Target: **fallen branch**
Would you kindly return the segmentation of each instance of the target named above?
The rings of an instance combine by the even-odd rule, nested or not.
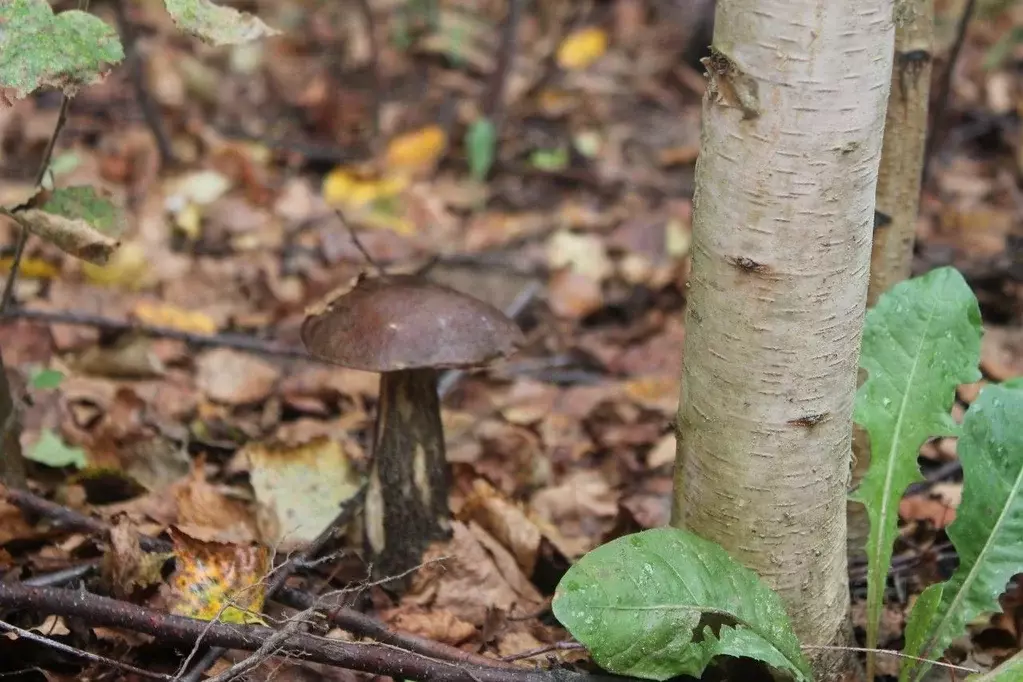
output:
[[[341,602],[340,595],[332,603],[331,594],[321,599],[307,592],[293,588],[281,587],[277,592],[275,600],[287,606],[300,610],[307,610],[321,601],[331,624],[356,635],[433,658],[475,665],[488,665],[500,667],[513,667],[511,663],[506,663],[412,634],[390,630],[383,622],[347,606]],[[79,530],[106,537],[110,531],[109,524],[54,503],[27,491],[9,489],[5,492],[7,501],[27,513],[48,518],[71,530]],[[147,552],[163,552],[174,551],[171,543],[163,540],[139,534],[140,547]],[[0,488],[0,498],[4,494]]]
[[[151,635],[165,642],[191,646],[201,637],[216,646],[247,651],[257,651],[266,640],[275,635],[276,630],[265,626],[215,623],[172,615],[97,595],[56,588],[36,588],[18,584],[0,583],[0,610],[37,610],[62,616],[79,618],[92,625],[119,628]],[[355,643],[296,633],[281,644],[280,655],[357,671],[425,682],[600,682],[612,680],[610,676],[590,675],[562,670],[543,671],[520,668],[501,668],[443,661],[377,643]]]
[[[128,664],[114,660],[61,643],[47,637],[0,620],[0,629],[16,634],[18,637],[35,642],[72,656],[115,669],[152,679],[163,680],[172,680],[171,676],[144,670]]]

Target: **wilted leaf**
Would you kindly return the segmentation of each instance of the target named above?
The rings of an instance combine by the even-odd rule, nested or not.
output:
[[[602,56],[607,51],[608,38],[606,32],[598,27],[588,27],[576,31],[567,36],[560,45],[557,52],[557,62],[560,67],[566,69],[584,69]]]
[[[171,328],[186,332],[201,334],[215,334],[218,329],[216,322],[209,316],[202,312],[185,310],[169,304],[150,301],[139,301],[134,307],[132,315],[141,322],[149,325]]]
[[[572,566],[559,583],[551,606],[556,617],[590,652],[597,663],[610,672],[660,681],[679,675],[699,676],[716,656],[749,657],[763,662],[797,680],[811,680],[811,674],[780,597],[762,582],[757,575],[731,558],[724,549],[687,531],[662,527],[623,537],[596,548]]]
[[[254,15],[227,7],[216,5],[209,0],[165,0],[166,9],[181,30],[205,42],[216,46],[240,44],[265,37],[279,35],[279,31],[268,26],[260,19]]]
[[[27,459],[55,468],[68,466],[72,466],[79,469],[86,467],[88,462],[86,453],[82,448],[68,446],[52,429],[43,429],[40,434],[38,440],[24,453]]]
[[[80,218],[71,218],[37,209],[29,209],[12,214],[21,225],[38,236],[52,243],[68,254],[99,266],[105,266],[119,244],[118,240],[99,232],[85,220]]]
[[[876,306],[866,313],[860,364],[870,375],[856,394],[855,420],[868,431],[871,445],[870,467],[851,499],[865,505],[870,521],[867,550],[868,560],[867,647],[876,649],[885,580],[897,531],[899,501],[909,484],[922,479],[917,462],[917,453],[927,438],[955,434],[958,429],[950,413],[957,385],[981,379],[978,364],[982,331],[978,303],[961,274],[948,266],[898,284],[880,298]]]
[[[49,3],[44,0],[8,0],[0,4],[0,87],[11,89],[17,98],[22,98],[38,88],[46,86],[59,88],[72,95],[79,86],[97,82],[113,64],[120,62],[124,58],[123,50],[112,27],[87,12],[71,10],[54,15]]]
[[[271,552],[265,546],[247,546],[198,540],[173,528],[169,530],[174,545],[175,571],[170,580],[169,609],[172,614],[205,620],[217,619],[226,623],[261,623],[258,613],[262,609],[265,598],[265,579],[271,567]]]
[[[249,462],[250,478],[256,498],[261,508],[257,522],[263,542],[284,549],[311,541],[337,516],[343,503],[352,498],[359,490],[362,480],[339,441],[323,437],[297,447],[251,444],[243,451]]]
[[[202,459],[194,463],[191,475],[178,483],[173,492],[177,508],[177,526],[190,536],[202,540],[238,543],[251,541],[256,537],[255,522],[248,507],[242,501],[227,496],[206,480]]]
[[[911,655],[933,660],[941,657],[949,643],[965,631],[967,623],[979,615],[1001,612],[998,596],[1003,593],[1008,582],[1023,566],[1023,499],[1023,431],[1018,427],[1023,421],[1023,391],[991,384],[983,389],[964,417],[958,450],[963,469],[963,492],[956,519],[945,530],[955,547],[960,563],[952,577],[945,583],[929,587],[924,593],[940,593],[940,602],[932,614],[915,607],[908,620],[914,631],[928,633],[914,643],[918,648],[906,651]],[[930,666],[926,664],[908,661],[899,679],[920,681]]]
[[[542,537],[540,531],[521,508],[500,494],[496,489],[483,479],[477,479],[473,484],[472,493],[466,500],[458,516],[459,520],[466,522],[474,521],[487,531],[515,556],[516,561],[526,576],[532,576],[535,566]]]
[[[169,553],[147,553],[141,549],[137,532],[127,518],[122,515],[110,531],[110,544],[103,556],[101,563],[101,574],[116,598],[128,599],[137,587],[146,587],[162,582],[162,567],[173,554]]]
[[[435,124],[398,136],[391,140],[387,149],[385,162],[388,168],[393,171],[400,171],[417,172],[430,170],[435,166],[444,152],[447,144],[447,137],[443,129]]]

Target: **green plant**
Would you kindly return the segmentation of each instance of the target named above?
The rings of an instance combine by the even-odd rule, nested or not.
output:
[[[1023,570],[1023,550],[1017,542],[1023,531],[1023,438],[1023,379],[984,387],[958,426],[949,413],[957,384],[979,380],[979,350],[982,331],[979,306],[967,283],[954,268],[944,267],[892,287],[866,315],[860,365],[870,374],[856,395],[855,418],[871,435],[871,467],[853,498],[866,506],[871,523],[869,546],[868,649],[877,647],[877,624],[895,537],[897,503],[909,484],[921,478],[917,463],[918,449],[927,439],[942,435],[957,435],[965,482],[957,517],[947,531],[961,564],[949,581],[929,587],[918,599],[908,621],[901,682],[919,682],[931,664],[977,615],[999,612],[998,598],[1011,576]],[[657,680],[680,674],[699,675],[716,655],[757,659],[795,680],[810,680],[810,673],[793,647],[795,637],[780,598],[717,545],[680,530],[660,529],[619,538],[590,552],[565,574],[554,597],[553,610],[561,622],[589,649],[595,661],[610,672]],[[1018,678],[1019,657],[978,679],[993,682]]]
[[[492,121],[487,118],[479,118],[470,125],[466,133],[465,142],[471,176],[478,181],[485,180],[495,160],[496,146],[496,130]]]

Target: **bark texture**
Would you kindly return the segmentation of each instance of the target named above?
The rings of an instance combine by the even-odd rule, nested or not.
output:
[[[679,441],[672,522],[723,545],[740,562],[759,573],[785,600],[798,637],[808,646],[846,644],[849,597],[846,552],[846,499],[851,453],[851,421],[870,258],[876,184],[891,71],[893,41],[892,0],[718,0],[712,56],[706,62],[710,83],[704,100],[702,148],[698,163],[681,400],[677,423]],[[847,654],[815,651],[815,679],[837,681],[849,673]]]
[[[21,428],[17,399],[14,390],[14,383],[8,375],[1,355],[0,357],[0,484],[13,489],[23,489],[27,487],[26,478],[26,469],[20,440]]]
[[[881,294],[910,276],[926,143],[934,38],[934,0],[896,0],[894,13],[895,23],[894,59],[876,197],[876,212],[867,305],[873,306]],[[850,503],[848,515],[848,547],[850,560],[865,561],[869,522],[865,507],[858,503]],[[869,465],[869,440],[865,432],[857,427],[853,442],[854,459],[852,485],[858,485]]]
[[[372,465],[365,502],[365,535],[376,579],[397,575],[418,565],[426,548],[434,541],[445,539],[450,535],[450,516],[448,500],[449,479],[437,389],[437,372],[431,368],[382,373]],[[407,581],[394,580],[386,586],[399,590]]]

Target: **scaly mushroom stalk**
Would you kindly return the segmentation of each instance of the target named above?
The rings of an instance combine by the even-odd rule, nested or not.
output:
[[[365,536],[367,545],[373,558],[373,574],[378,577],[397,575],[413,567],[415,558],[421,556],[430,543],[450,537],[450,514],[448,501],[449,479],[437,386],[438,374],[433,367],[381,373],[373,457],[367,490]]]

